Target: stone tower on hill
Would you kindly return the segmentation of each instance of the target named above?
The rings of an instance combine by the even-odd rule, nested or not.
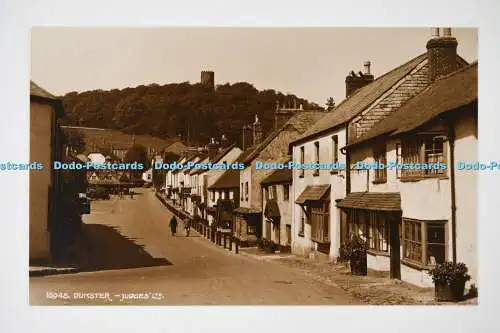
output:
[[[213,71],[201,71],[201,84],[211,88],[214,89],[215,85],[214,75],[215,75]]]

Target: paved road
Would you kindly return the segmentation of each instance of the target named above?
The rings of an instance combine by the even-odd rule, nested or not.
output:
[[[30,278],[30,303],[34,305],[51,304],[124,305],[128,304],[161,305],[201,305],[216,304],[220,305],[291,304],[302,305],[321,304],[359,304],[360,301],[347,294],[342,290],[311,279],[298,270],[275,263],[260,261],[248,256],[237,255],[214,245],[194,232],[187,238],[183,232],[175,238],[170,235],[168,224],[171,215],[150,190],[140,189],[135,197],[122,199],[113,198],[109,201],[97,201],[92,203],[92,214],[84,217],[84,244],[80,246],[76,260],[88,271],[72,274]]]

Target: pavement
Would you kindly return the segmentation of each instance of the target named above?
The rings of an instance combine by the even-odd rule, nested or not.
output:
[[[171,236],[168,223],[172,215],[150,189],[137,189],[138,194],[133,198],[119,199],[115,197],[108,201],[92,201],[92,214],[84,216],[83,232],[73,256],[67,266],[78,267],[79,272],[46,276],[31,276],[29,286],[30,304],[35,305],[330,305],[335,304],[348,305],[365,304],[365,302],[342,289],[311,278],[300,269],[276,263],[272,259],[262,260],[250,255],[241,255],[215,245],[194,231],[187,238],[180,223],[178,236]]]

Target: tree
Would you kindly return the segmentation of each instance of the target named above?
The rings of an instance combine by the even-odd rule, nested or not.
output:
[[[327,99],[326,106],[327,111],[330,111],[334,109],[335,107],[335,102],[333,98],[334,97],[330,97]]]
[[[133,174],[137,177],[141,175],[145,171],[149,168],[149,164],[148,157],[146,151],[146,149],[141,145],[133,145],[127,152],[125,155],[124,160],[128,163],[132,163],[136,162],[143,165],[144,166],[143,170],[132,170]]]
[[[77,154],[82,153],[85,149],[86,144],[84,138],[84,134],[79,131],[69,131],[67,132],[63,132],[62,137],[62,142],[69,147],[70,151]]]

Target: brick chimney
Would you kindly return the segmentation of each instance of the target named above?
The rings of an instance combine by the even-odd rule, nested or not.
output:
[[[262,127],[257,115],[257,113],[255,116],[255,120],[253,126],[253,145],[258,144],[261,142],[262,138]]]
[[[276,107],[274,121],[274,130],[276,130],[280,128],[292,117],[298,112],[304,111],[303,110],[303,106],[301,103],[298,109],[296,103],[296,100],[294,100],[294,107],[292,108],[287,108],[284,106],[281,108],[279,104],[279,101],[276,102]]]
[[[217,155],[218,151],[218,144],[216,143],[214,138],[211,138],[211,142],[209,143],[207,147],[209,160],[212,161],[215,156]]]
[[[455,37],[452,37],[451,32],[451,28],[431,28],[431,38],[426,45],[428,57],[428,79],[430,84],[440,77],[444,76],[454,71],[458,68],[457,63],[457,47],[458,43]]]
[[[364,61],[364,72],[359,71],[357,75],[354,71],[351,71],[345,80],[346,88],[346,97],[350,96],[357,90],[370,83],[374,81],[374,76],[371,74],[370,69],[371,64],[370,61]]]
[[[252,146],[251,128],[249,125],[245,124],[244,124],[242,128],[242,149],[244,150]]]

